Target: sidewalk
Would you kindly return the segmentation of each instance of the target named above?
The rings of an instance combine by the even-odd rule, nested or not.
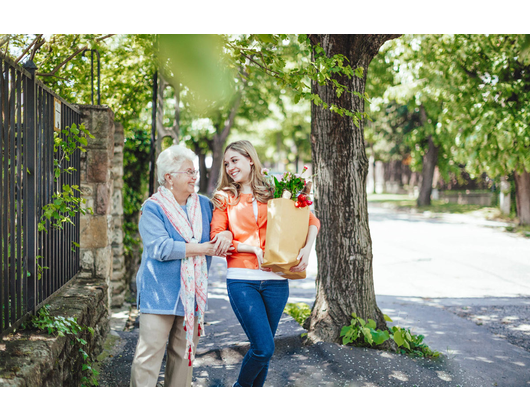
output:
[[[530,298],[448,299],[430,299],[384,296],[377,295],[377,303],[381,310],[393,319],[395,325],[410,328],[417,334],[423,334],[429,347],[444,354],[437,360],[420,359],[388,352],[323,343],[302,347],[300,335],[306,331],[287,314],[282,316],[276,337],[276,350],[271,362],[266,387],[339,387],[356,386],[395,387],[453,387],[530,386],[530,352],[509,342],[486,326],[462,316],[470,307],[499,306],[516,308],[527,316]],[[223,259],[215,258],[210,272],[209,309],[206,314],[206,335],[199,343],[194,371],[193,387],[230,387],[236,381],[241,361],[249,346],[247,339],[230,306],[226,290],[226,264]],[[107,357],[100,367],[100,386],[128,386],[131,364],[138,335],[138,319],[132,331],[120,331],[124,325],[125,314],[117,311],[113,329],[114,342],[106,351],[113,357]],[[290,281],[290,302],[305,302],[311,305],[315,296],[314,277],[299,281]],[[310,275],[316,273],[314,264],[308,271]],[[165,360],[159,381],[163,382]]]

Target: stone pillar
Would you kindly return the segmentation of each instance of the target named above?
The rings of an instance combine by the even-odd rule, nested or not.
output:
[[[77,277],[102,279],[110,287],[113,261],[112,244],[114,225],[112,214],[113,180],[111,174],[111,167],[114,156],[114,136],[115,132],[114,115],[111,109],[107,106],[81,105],[82,121],[95,139],[89,138],[86,153],[82,153],[81,160],[81,185],[82,197],[87,200],[85,207],[92,208],[94,214],[81,215],[80,226],[80,248],[81,270]],[[109,292],[108,303],[109,309],[111,304]]]
[[[124,218],[122,189],[124,184],[123,179],[123,156],[124,134],[123,126],[119,123],[115,123],[114,142],[114,155],[112,160],[111,177],[113,184],[113,190],[111,212],[113,222],[111,240],[113,262],[110,289],[111,307],[121,307],[124,302],[127,287],[123,240],[123,222]]]

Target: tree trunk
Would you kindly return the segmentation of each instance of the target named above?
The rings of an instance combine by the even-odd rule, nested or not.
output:
[[[366,186],[368,163],[364,145],[363,122],[356,128],[351,118],[343,117],[319,106],[312,104],[311,144],[312,148],[313,170],[315,174],[315,211],[322,224],[316,243],[316,250],[319,266],[316,282],[316,297],[309,323],[308,341],[340,342],[340,331],[343,326],[350,324],[352,312],[364,319],[375,319],[379,328],[386,329],[384,318],[376,303],[373,280],[372,257],[372,245],[368,221]],[[385,41],[395,37],[391,35],[310,35],[311,43],[323,47],[327,55],[342,54],[347,57],[352,68],[364,67],[364,78],[340,77],[336,79],[350,90],[364,94],[368,65]],[[313,81],[311,89],[329,105],[335,104],[348,109],[364,112],[364,101],[352,94],[344,93],[339,99],[331,87],[319,85]]]
[[[438,154],[439,148],[434,145],[431,134],[428,137],[428,149],[426,153],[423,157],[422,174],[422,180],[419,194],[417,202],[417,206],[427,206],[431,204],[431,200],[432,186],[435,168],[437,164]]]
[[[439,147],[435,146],[431,135],[427,136],[428,149],[423,157],[422,174],[419,195],[417,201],[417,206],[427,206],[431,204],[432,183],[433,183],[435,168],[437,164],[438,154]],[[420,121],[423,126],[427,121],[427,117],[425,109],[423,105],[420,105]]]
[[[207,193],[211,197],[216,188],[219,178],[220,171],[223,161],[223,150],[226,138],[221,136],[216,133],[213,140],[212,145],[212,164],[210,170],[208,182]]]
[[[517,214],[519,218],[519,224],[524,225],[530,225],[530,173],[523,171],[522,173],[514,172],[515,187],[516,198],[516,202]]]
[[[213,137],[211,151],[212,149],[212,164],[209,175],[207,193],[211,197],[216,188],[219,178],[220,170],[223,163],[223,149],[226,141],[234,122],[242,97],[243,90],[246,86],[248,82],[246,78],[241,89],[237,94],[231,108],[231,111],[227,121],[224,124],[222,130],[219,125],[216,128],[216,133]]]
[[[200,143],[195,143],[195,153],[198,157],[199,165],[199,172],[200,176],[199,183],[199,192],[203,194],[207,193],[208,179],[208,171],[206,165],[206,156],[199,144]]]

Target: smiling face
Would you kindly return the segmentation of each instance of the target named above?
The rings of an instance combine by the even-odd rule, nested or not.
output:
[[[230,179],[234,182],[242,184],[248,183],[250,180],[250,176],[252,169],[253,163],[251,159],[232,149],[230,149],[225,152],[224,160],[225,170]]]
[[[166,175],[166,179],[168,183],[167,187],[169,188],[173,187],[173,192],[180,195],[191,194],[195,192],[195,184],[197,179],[196,175],[192,177],[185,173],[171,173]],[[180,168],[176,172],[194,171],[195,169],[192,160],[185,160],[182,164]]]

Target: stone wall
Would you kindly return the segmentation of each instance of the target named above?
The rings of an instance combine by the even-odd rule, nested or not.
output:
[[[80,215],[80,271],[72,282],[49,300],[51,315],[77,318],[78,324],[94,328],[94,336],[84,331],[81,337],[88,342],[82,349],[94,357],[100,353],[109,330],[109,316],[111,306],[118,307],[123,304],[126,291],[122,225],[123,221],[122,191],[123,185],[123,150],[124,138],[123,127],[115,122],[112,110],[106,106],[81,105],[82,122],[95,138],[88,140],[86,151],[81,154],[80,185],[82,197],[86,199],[85,208],[93,208],[93,214]],[[83,358],[79,350],[79,344],[70,337],[56,337],[40,331],[19,330],[0,339],[0,386],[78,386],[84,374],[82,370]]]
[[[123,223],[124,219],[123,212],[123,197],[122,193],[123,185],[123,157],[124,135],[123,126],[119,123],[115,123],[114,142],[114,153],[112,161],[111,173],[111,177],[113,184],[113,191],[111,209],[111,214],[113,223],[112,228],[111,241],[113,262],[110,286],[111,307],[121,307],[124,302],[127,287],[123,240]]]
[[[50,335],[45,331],[25,330],[17,330],[16,332],[3,337],[0,341],[0,387],[39,386],[80,386],[82,377],[86,374],[82,372],[83,357],[79,351],[80,346],[71,336],[57,337]],[[82,346],[84,351],[95,356],[102,351],[104,342],[109,330],[108,286],[103,279],[82,279],[78,278],[60,291],[50,302],[50,315],[77,318],[78,324],[94,328],[94,336],[85,330],[78,336],[87,341],[86,345]]]
[[[85,207],[93,209],[93,214],[81,215],[81,267],[80,278],[96,278],[103,279],[109,287],[109,307],[118,307],[123,304],[126,290],[125,283],[125,271],[123,243],[123,203],[122,199],[123,177],[123,152],[124,134],[122,125],[114,122],[114,114],[107,106],[80,106],[85,126],[96,137],[89,140],[86,151],[81,158],[81,187],[82,195],[87,201]]]

